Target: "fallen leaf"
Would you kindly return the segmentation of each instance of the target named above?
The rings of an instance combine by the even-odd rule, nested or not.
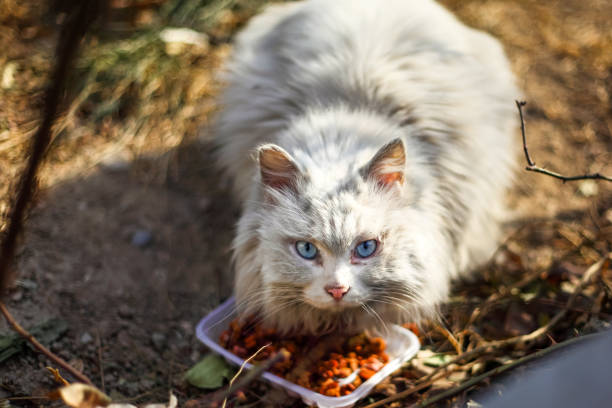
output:
[[[233,370],[223,358],[215,354],[209,354],[185,373],[185,380],[195,387],[206,389],[213,389],[220,388],[223,384],[225,379],[229,379],[232,378]]]
[[[13,85],[15,81],[15,75],[18,69],[18,64],[15,62],[8,62],[4,67],[1,78],[0,82],[0,86],[4,89],[10,89]]]
[[[579,194],[585,197],[591,197],[597,195],[598,191],[598,187],[597,183],[593,180],[584,180],[578,184],[578,190]]]
[[[175,395],[171,393],[170,396],[168,404],[161,403],[157,404],[149,404],[144,406],[143,408],[176,408],[178,405],[178,401]],[[115,408],[112,403],[111,406],[107,407],[108,408]],[[115,407],[118,408],[129,408],[127,407]]]
[[[445,354],[439,353],[440,354],[435,354],[429,357],[423,361],[423,364],[430,367],[437,367],[441,366],[450,361],[454,358],[452,355]]]
[[[59,372],[59,370],[55,368],[47,366],[46,369],[54,376],[54,380],[58,383],[66,386],[71,384],[68,381],[63,378]]]
[[[89,408],[106,407],[110,404],[111,400],[109,397],[96,388],[87,384],[77,383],[73,383],[73,384],[63,387],[58,391],[61,398],[68,406],[76,408]]]

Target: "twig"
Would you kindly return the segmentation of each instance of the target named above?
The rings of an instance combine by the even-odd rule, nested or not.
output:
[[[442,373],[438,372],[439,375],[428,378],[414,386],[399,393],[395,394],[383,399],[367,405],[361,408],[374,408],[379,407],[384,405],[398,400],[403,399],[419,391],[430,386],[439,380],[448,376],[449,374],[458,369],[458,366],[454,369],[448,369],[443,372]]]
[[[0,402],[7,401],[36,400],[48,400],[50,399],[48,395],[46,396],[28,396],[10,397],[0,400]]]
[[[20,179],[17,195],[8,220],[8,226],[0,250],[0,299],[2,299],[9,284],[11,277],[9,272],[16,248],[17,240],[23,228],[23,222],[36,188],[37,172],[50,142],[52,125],[56,116],[58,107],[60,104],[69,70],[78,49],[78,45],[98,11],[99,1],[84,1],[75,3],[76,11],[71,14],[70,18],[63,28],[57,46],[57,61],[51,79],[50,86],[45,95],[43,116],[41,124],[34,137],[26,168]]]
[[[584,288],[598,271],[612,258],[612,252],[591,266],[584,274],[580,282],[575,288],[565,305],[564,309],[552,318],[549,323],[528,334],[511,338],[489,342],[470,351],[467,351],[448,362],[440,366],[430,374],[423,378],[422,382],[415,386],[402,392],[368,405],[362,408],[375,408],[406,397],[426,387],[447,376],[459,367],[452,368],[451,366],[461,362],[483,354],[489,353],[502,348],[535,340],[544,335],[561,320],[572,307],[575,301]],[[454,393],[447,392],[426,401],[428,405],[454,394],[478,382],[487,377],[500,373],[520,364],[543,355],[565,345],[568,345],[594,335],[584,335],[546,348],[507,365],[496,368],[470,380],[453,389]]]
[[[436,324],[436,330],[446,338],[455,350],[458,355],[462,354],[462,349],[458,342],[451,332],[446,328],[438,324]]]
[[[573,338],[538,351],[529,355],[522,357],[508,364],[497,367],[471,379],[457,386],[413,406],[415,407],[422,408],[428,406],[452,396],[480,382],[485,379],[499,374],[535,359],[539,358],[556,350],[584,340],[600,336],[600,333],[595,333]]]
[[[507,295],[512,294],[514,290],[521,289],[540,277],[542,271],[536,271],[525,276],[520,280],[510,286],[504,288],[503,293],[501,290],[490,295],[487,299],[474,309],[466,325],[467,328],[474,323],[494,304]]]
[[[524,101],[515,101],[520,117],[523,148],[527,164],[524,170],[541,173],[562,180],[563,182],[590,179],[595,179],[604,180],[612,182],[612,178],[599,173],[587,174],[575,176],[565,176],[555,172],[550,171],[535,165],[535,163],[531,158],[528,151],[526,140],[525,122],[523,116],[522,107],[527,103]]]
[[[106,393],[104,375],[104,373],[102,355],[102,346],[100,337],[99,330],[96,329],[96,337],[98,360],[98,364],[99,368],[101,385],[101,389],[103,393]]]
[[[537,339],[545,334],[560,321],[561,321],[573,306],[576,300],[587,284],[589,284],[595,274],[599,272],[602,268],[612,257],[612,253],[609,253],[608,255],[602,258],[597,262],[589,267],[582,277],[579,283],[574,289],[567,302],[564,308],[555,315],[547,324],[528,334],[507,339],[490,342],[488,346],[501,347],[515,344],[526,343]]]
[[[272,344],[270,343],[267,344],[259,348],[256,352],[246,359],[240,367],[238,371],[232,378],[229,382],[227,390],[227,394],[223,402],[222,407],[222,408],[226,408],[227,400],[231,392],[232,386],[235,380],[237,379],[244,369],[247,363],[248,363],[257,356],[260,352]]]
[[[290,354],[284,349],[282,349],[272,357],[260,364],[255,365],[236,385],[233,389],[239,389],[243,388],[261,375],[265,371],[267,370],[275,364],[285,359],[290,358]],[[195,400],[193,405],[189,404],[189,408],[202,407],[209,407],[211,402],[219,401],[227,396],[230,391],[230,386],[226,387],[226,388],[207,395],[196,401]]]
[[[55,381],[59,384],[66,386],[70,385],[70,384],[67,380],[63,378],[59,372],[59,370],[53,367],[47,366],[48,367],[44,367],[53,375]]]
[[[608,262],[612,259],[612,252],[611,252],[587,269],[578,285],[574,289],[567,302],[564,308],[559,312],[545,325],[537,329],[530,333],[501,340],[491,341],[470,351],[465,352],[440,366],[434,371],[428,375],[425,379],[432,377],[441,370],[452,364],[456,364],[482,354],[490,353],[496,350],[518,344],[523,344],[534,341],[543,336],[565,317],[567,313],[572,307],[579,295],[595,274]]]
[[[0,309],[6,320],[16,332],[28,341],[38,350],[51,360],[66,370],[74,377],[80,381],[90,385],[93,385],[89,378],[75,369],[69,364],[61,358],[53,353],[40,343],[14,319],[2,301],[0,301]]]

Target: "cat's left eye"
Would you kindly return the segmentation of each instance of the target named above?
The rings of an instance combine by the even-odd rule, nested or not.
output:
[[[371,256],[375,253],[378,246],[378,241],[375,239],[371,239],[359,243],[355,248],[354,252],[357,257],[362,258],[367,258]]]

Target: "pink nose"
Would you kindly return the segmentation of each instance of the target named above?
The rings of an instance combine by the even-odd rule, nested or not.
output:
[[[325,287],[325,289],[335,300],[339,300],[348,292],[350,288],[348,286],[336,285],[329,285]]]

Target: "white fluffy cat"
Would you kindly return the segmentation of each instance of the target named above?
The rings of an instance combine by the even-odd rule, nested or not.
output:
[[[239,34],[225,78],[227,83],[215,129],[219,160],[235,181],[235,192],[243,207],[234,244],[235,286],[238,308],[243,315],[258,313],[266,322],[282,330],[320,333],[333,329],[357,329],[364,326],[411,321],[435,315],[437,305],[448,297],[450,280],[486,261],[496,246],[504,192],[511,182],[515,142],[512,137],[515,125],[514,100],[518,95],[510,68],[499,43],[488,35],[468,28],[432,0],[315,0],[270,6]]]

